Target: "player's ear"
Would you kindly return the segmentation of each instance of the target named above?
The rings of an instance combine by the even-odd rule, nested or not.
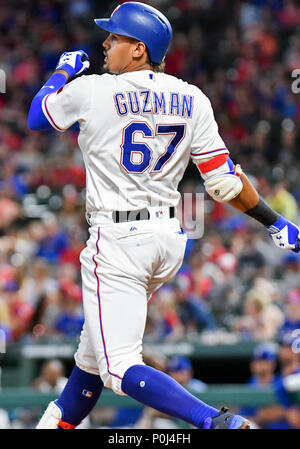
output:
[[[137,41],[134,46],[132,54],[134,58],[140,58],[145,54],[147,54],[147,50],[146,45],[142,42]]]

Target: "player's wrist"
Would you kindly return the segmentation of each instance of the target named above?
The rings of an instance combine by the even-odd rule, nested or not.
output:
[[[54,75],[57,74],[61,74],[65,76],[67,81],[69,80],[70,76],[67,70],[66,71],[64,67],[63,69],[56,70],[54,73]]]
[[[271,225],[267,226],[268,230],[273,231],[271,230],[276,229],[276,232],[278,232],[278,230],[281,230],[287,225],[288,221],[282,216],[278,216],[277,220],[272,223]]]
[[[259,200],[257,204],[253,207],[244,213],[253,218],[268,228],[278,221],[280,217],[280,215],[276,212],[269,206],[266,203],[262,198],[259,198]]]
[[[63,74],[68,77],[67,80],[75,75],[75,71],[74,71],[73,67],[72,67],[67,64],[63,66],[59,68],[61,69],[55,71],[55,73],[59,72]]]

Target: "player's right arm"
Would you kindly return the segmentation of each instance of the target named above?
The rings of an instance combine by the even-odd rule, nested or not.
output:
[[[297,252],[300,250],[299,245],[300,229],[294,224],[285,219],[265,203],[256,190],[239,165],[235,165],[229,156],[229,152],[218,133],[218,129],[209,100],[202,94],[198,97],[203,106],[196,111],[196,118],[198,122],[195,126],[195,130],[191,154],[194,162],[197,166],[204,181],[204,185],[208,194],[216,201],[221,202],[226,202],[233,207],[255,219],[266,227],[275,245],[282,249],[289,249]]]
[[[61,131],[60,127],[56,127],[48,113],[46,104],[45,103],[50,95],[59,93],[60,91],[65,85],[70,78],[79,74],[80,74],[89,67],[88,55],[82,51],[77,51],[75,52],[66,52],[62,54],[59,60],[54,73],[38,92],[32,101],[28,116],[28,127],[33,130],[48,130],[54,128]]]

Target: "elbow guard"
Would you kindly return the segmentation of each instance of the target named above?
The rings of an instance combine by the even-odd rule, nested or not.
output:
[[[198,168],[204,181],[204,185],[208,194],[217,202],[227,202],[233,199],[242,191],[243,185],[241,178],[242,170],[239,164],[234,167],[232,160],[228,156],[228,154],[222,154],[198,164]]]
[[[230,201],[236,197],[242,191],[243,185],[241,178],[242,170],[240,165],[236,165],[232,171],[224,173],[217,174],[213,176],[208,178],[204,183],[207,192],[215,201],[220,202],[226,202]]]
[[[228,202],[235,198],[243,190],[243,183],[241,178],[242,170],[239,164],[234,167],[233,161],[228,156],[228,154],[222,154],[198,164],[198,168],[204,181],[204,185],[208,194],[217,202]]]

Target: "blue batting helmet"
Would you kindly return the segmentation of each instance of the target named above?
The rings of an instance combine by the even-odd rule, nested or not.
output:
[[[109,19],[95,19],[96,25],[109,32],[134,38],[144,43],[148,50],[151,61],[155,63],[159,63],[163,61],[172,37],[172,28],[167,18],[158,10],[148,5],[138,2],[127,2],[120,5],[114,10]]]

